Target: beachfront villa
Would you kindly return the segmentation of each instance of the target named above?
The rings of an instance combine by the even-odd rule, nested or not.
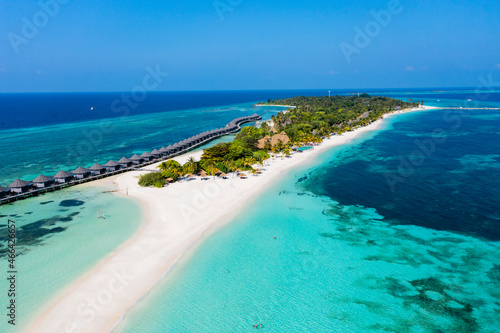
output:
[[[119,169],[120,167],[120,165],[116,162],[112,160],[109,160],[104,166],[108,172],[113,171],[115,171]]]
[[[122,157],[117,163],[123,168],[127,168],[131,166],[132,165],[132,161],[129,159],[125,157]]]
[[[279,143],[277,142],[283,142],[281,143],[286,144],[290,142],[290,140],[286,133],[283,131],[279,134],[275,134],[271,139],[271,145],[275,145]]]
[[[9,187],[13,193],[24,193],[28,191],[31,184],[30,182],[25,181],[18,179],[13,182],[13,183],[9,185]]]
[[[96,163],[91,167],[90,166],[89,170],[92,176],[100,175],[105,173],[106,172],[106,168],[103,166]]]
[[[38,188],[45,188],[51,186],[53,182],[53,178],[51,177],[46,176],[42,175],[40,175],[32,181],[33,185]]]
[[[130,160],[132,163],[137,165],[142,163],[144,159],[138,155],[136,154],[134,154],[130,159]]]
[[[260,149],[264,149],[266,144],[270,144],[271,140],[271,137],[267,135],[265,137],[259,140],[258,139],[257,147]]]
[[[72,174],[61,170],[54,176],[54,179],[56,183],[66,183],[70,181],[72,177]]]
[[[79,166],[76,170],[73,171],[74,178],[77,179],[83,179],[89,177],[90,174],[89,169],[83,168]]]

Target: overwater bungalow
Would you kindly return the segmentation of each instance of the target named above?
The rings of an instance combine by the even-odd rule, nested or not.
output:
[[[37,176],[32,182],[35,187],[40,188],[45,188],[51,186],[53,182],[53,178],[51,177],[46,176],[42,175]]]
[[[83,168],[79,166],[78,168],[73,171],[74,178],[77,179],[84,179],[90,176],[90,172],[89,169]]]
[[[164,147],[162,147],[159,151],[161,154],[161,156],[166,156],[170,151],[170,150]]]
[[[54,179],[56,183],[66,183],[70,181],[72,177],[72,174],[61,170],[54,176]]]
[[[173,152],[177,152],[181,150],[182,150],[182,146],[178,143],[174,143],[176,144],[172,145]]]
[[[144,159],[138,155],[136,154],[134,154],[130,159],[130,160],[132,163],[137,165],[142,163]]]
[[[106,168],[103,166],[96,163],[94,165],[89,168],[90,174],[94,176],[103,174],[106,172]]]
[[[151,155],[155,158],[153,159],[157,159],[162,156],[162,154],[159,150],[155,149],[151,152]]]
[[[10,189],[5,187],[0,186],[0,198],[3,198],[7,196],[10,191]]]
[[[29,186],[32,184],[29,182],[18,179],[13,182],[13,183],[9,185],[9,187],[12,193],[23,193],[28,192],[29,188]]]
[[[104,166],[108,172],[113,171],[115,171],[119,169],[120,168],[120,164],[112,160],[109,160]]]
[[[125,157],[123,157],[117,162],[120,166],[120,167],[124,168],[128,168],[128,167],[132,166],[132,161]]]
[[[147,151],[145,152],[141,155],[141,158],[145,161],[152,161],[154,158],[154,156],[148,152]]]

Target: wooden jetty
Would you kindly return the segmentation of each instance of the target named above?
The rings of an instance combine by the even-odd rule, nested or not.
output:
[[[240,131],[242,124],[259,120],[263,117],[255,113],[254,115],[234,119],[225,127],[202,133],[169,146],[167,148],[163,147],[159,150],[155,149],[150,153],[146,152],[139,159],[135,159],[133,163],[125,164],[111,160],[107,164],[103,166],[96,164],[89,169],[79,167],[75,170],[78,174],[61,171],[57,174],[61,177],[59,178],[50,177],[50,181],[46,177],[41,175],[36,179],[45,181],[43,187],[36,186],[33,182],[16,181],[12,184],[23,182],[23,191],[8,187],[0,187],[0,205],[59,190],[69,187],[101,179],[130,171],[149,170],[145,167],[171,158],[185,153],[193,149],[203,145],[219,137]]]

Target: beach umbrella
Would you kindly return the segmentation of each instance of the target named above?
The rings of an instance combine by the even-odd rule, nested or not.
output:
[[[204,178],[205,176],[206,178],[207,174],[205,170],[203,170],[200,172],[200,176]]]
[[[222,172],[219,176],[223,178],[227,178],[227,174],[223,173]]]
[[[172,182],[173,180],[174,179],[170,177],[166,179],[166,182]]]
[[[236,171],[237,173],[241,173],[243,171],[241,169],[237,169]]]
[[[240,178],[245,178],[248,176],[246,174],[242,173],[238,176],[240,176]]]

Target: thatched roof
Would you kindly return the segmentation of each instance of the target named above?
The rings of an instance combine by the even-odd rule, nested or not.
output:
[[[237,173],[241,173],[243,171],[241,169],[237,169],[236,171]]]
[[[52,177],[44,176],[45,175],[40,175],[34,179],[33,182],[34,183],[44,183],[52,180]]]
[[[263,149],[264,148],[266,143],[269,141],[270,141],[271,137],[267,135],[265,137],[259,140],[258,141],[257,146],[259,149]]]
[[[227,174],[223,173],[222,172],[219,176],[224,178],[227,177]]]
[[[280,134],[275,134],[271,139],[271,144],[274,145],[276,145],[280,140],[283,144],[287,144],[290,140],[288,136],[287,136],[285,132],[281,132]]]
[[[130,163],[131,161],[131,160],[125,157],[123,157],[117,162],[120,163]]]
[[[105,167],[99,164],[95,163],[94,165],[89,168],[89,170],[95,171],[99,171],[103,169],[105,169]]]
[[[5,192],[11,190],[8,188],[0,186],[0,192]]]
[[[164,147],[163,147],[159,150],[161,153],[167,152],[170,150]]]
[[[173,181],[173,178],[170,178],[170,177],[166,179],[166,182],[170,182]]]
[[[153,155],[159,155],[162,153],[156,149],[155,149],[150,153]]]
[[[206,177],[207,175],[206,171],[204,170],[203,169],[200,173],[201,178],[202,177]]]
[[[152,157],[152,155],[146,151],[140,156],[143,157],[147,158]]]
[[[242,173],[238,176],[242,178],[247,177],[247,175],[243,173]]]
[[[89,172],[89,169],[83,168],[79,166],[78,168],[73,171],[73,174],[85,174]]]
[[[56,178],[67,178],[72,176],[72,174],[61,170],[62,171],[60,171],[53,177]]]
[[[21,188],[30,185],[30,182],[25,181],[18,179],[13,182],[13,183],[8,186],[11,188]]]
[[[182,148],[182,147],[179,143],[175,143],[172,147],[174,149]]]
[[[112,160],[109,161],[103,166],[108,167],[115,167],[119,165],[118,163]]]
[[[136,154],[134,154],[130,159],[132,161],[137,160],[141,160],[144,159]]]

